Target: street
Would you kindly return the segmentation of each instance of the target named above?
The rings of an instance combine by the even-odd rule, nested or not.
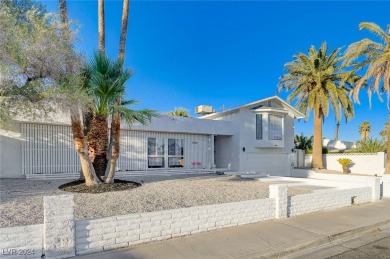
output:
[[[361,259],[390,258],[390,225],[382,228],[367,232],[351,239],[336,241],[331,244],[314,248],[288,257],[290,259],[294,258],[317,259],[353,259],[357,258]]]

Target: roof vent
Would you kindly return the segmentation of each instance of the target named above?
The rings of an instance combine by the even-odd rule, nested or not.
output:
[[[205,115],[210,114],[215,112],[214,108],[212,106],[200,105],[195,108],[195,112],[196,114],[200,114]]]

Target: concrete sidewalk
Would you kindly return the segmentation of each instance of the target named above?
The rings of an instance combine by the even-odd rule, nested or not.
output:
[[[285,255],[300,251],[304,249],[326,244],[336,240],[352,236],[390,223],[390,198],[376,202],[329,211],[313,213],[281,220],[276,220],[240,226],[161,241],[95,254],[79,257],[83,258],[111,258],[115,259],[124,258],[247,258],[281,258]]]

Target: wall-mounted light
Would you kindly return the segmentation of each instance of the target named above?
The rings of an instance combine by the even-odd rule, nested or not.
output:
[[[244,146],[242,149],[242,150],[244,153],[246,149],[245,148]]]

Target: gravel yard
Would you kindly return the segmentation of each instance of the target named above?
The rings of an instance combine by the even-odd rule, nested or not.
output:
[[[169,177],[165,176],[157,176],[131,177],[125,179],[137,182],[145,181],[142,186],[131,190],[96,194],[74,193],[64,192],[58,189],[59,185],[72,181],[70,180],[36,180],[14,179],[0,179],[0,227],[8,227],[43,223],[43,196],[50,195],[74,194],[76,219],[95,218],[134,213],[148,212],[186,207],[259,199],[268,198],[268,184],[256,180],[244,179],[235,176],[197,175],[188,176],[178,175]],[[310,189],[288,188],[288,195],[292,196],[312,192]]]

